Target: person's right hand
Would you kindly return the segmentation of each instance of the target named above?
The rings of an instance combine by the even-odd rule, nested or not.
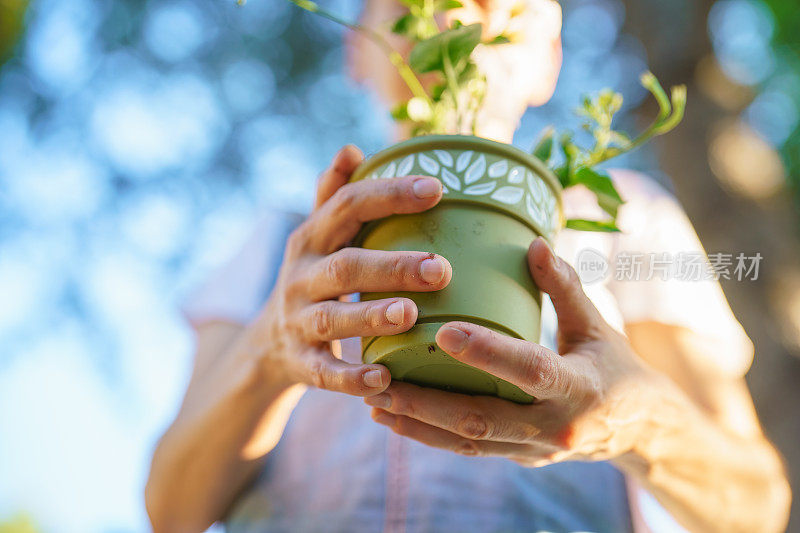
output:
[[[417,318],[417,307],[411,299],[398,297],[364,302],[340,302],[340,297],[359,292],[432,291],[444,288],[452,277],[452,268],[446,258],[422,251],[391,252],[348,247],[363,223],[395,214],[417,213],[435,206],[442,197],[441,181],[432,177],[412,176],[347,183],[348,179],[363,158],[361,151],[348,145],[338,153],[329,168],[320,177],[315,211],[289,237],[278,279],[263,311],[253,325],[261,348],[256,355],[265,375],[277,376],[287,386],[300,383],[359,396],[368,396],[382,392],[389,385],[391,378],[388,369],[381,365],[349,364],[333,356],[331,341],[353,337],[397,334],[411,329]]]

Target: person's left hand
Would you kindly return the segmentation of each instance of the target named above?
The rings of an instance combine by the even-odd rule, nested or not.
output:
[[[627,340],[608,325],[583,291],[576,272],[562,259],[556,256],[541,237],[531,245],[528,255],[530,271],[539,288],[550,295],[559,323],[559,354],[534,343],[508,337],[471,323],[449,322],[438,331],[436,341],[443,350],[458,360],[509,381],[537,399],[532,405],[521,405],[493,397],[464,395],[395,382],[383,393],[364,399],[373,409],[373,419],[397,433],[429,445],[466,455],[503,456],[526,466],[539,466],[566,460],[608,460],[632,451],[637,441],[651,431],[650,425],[665,379],[643,363],[629,346]]]

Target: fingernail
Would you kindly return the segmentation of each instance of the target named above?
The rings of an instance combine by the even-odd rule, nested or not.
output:
[[[380,424],[388,426],[392,426],[394,423],[395,417],[389,413],[381,411],[376,413],[375,413],[373,417],[374,421]]]
[[[371,370],[363,374],[362,379],[364,384],[368,387],[374,388],[378,388],[383,386],[382,372],[379,370]]]
[[[365,403],[370,406],[379,408],[386,409],[390,408],[391,404],[391,395],[384,393],[373,396],[365,398]]]
[[[429,258],[424,260],[420,263],[419,270],[421,278],[426,282],[430,284],[436,284],[442,281],[445,275],[445,264],[440,258]]]
[[[446,352],[460,353],[465,347],[469,336],[464,331],[452,327],[447,326],[440,329],[437,342]]]
[[[392,324],[399,325],[403,323],[404,319],[404,305],[402,301],[396,301],[388,306],[385,311],[385,315],[387,320]]]
[[[423,199],[437,196],[441,190],[441,183],[438,179],[430,177],[424,177],[418,179],[414,182],[412,187],[414,193],[417,198]]]

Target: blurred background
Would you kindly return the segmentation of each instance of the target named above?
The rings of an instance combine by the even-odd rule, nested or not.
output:
[[[279,0],[252,0],[243,8],[228,0],[33,0],[0,1],[0,146],[0,532],[131,532],[148,530],[142,495],[153,445],[176,411],[189,373],[193,338],[176,308],[187,291],[240,246],[260,210],[273,206],[308,212],[316,176],[340,146],[352,142],[372,153],[389,143],[387,113],[345,75],[341,28],[305,15]],[[654,111],[638,84],[638,75],[649,66],[665,84],[686,83],[689,87],[687,118],[676,132],[617,163],[650,173],[678,194],[708,251],[762,253],[759,280],[723,283],[734,311],[756,344],[756,360],[748,378],[765,429],[788,460],[795,488],[800,482],[800,267],[800,194],[800,11],[795,0],[564,0],[564,66],[553,101],[527,113],[514,143],[527,150],[544,126],[578,127],[572,111],[583,93],[611,86],[626,96],[622,125],[632,130]],[[357,15],[361,0],[326,0],[324,5],[351,18]],[[790,530],[800,530],[800,505],[796,503]]]

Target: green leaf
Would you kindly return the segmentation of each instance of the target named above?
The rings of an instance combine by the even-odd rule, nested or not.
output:
[[[511,42],[511,39],[507,36],[503,34],[501,34],[494,37],[494,38],[490,40],[485,42],[484,44],[491,45],[506,44]]]
[[[608,175],[586,167],[581,167],[574,173],[571,184],[581,184],[585,186],[596,195],[599,206],[612,217],[616,218],[618,209],[623,202],[612,181]]]
[[[615,221],[596,221],[584,219],[568,219],[566,222],[566,228],[581,231],[604,232],[619,232],[621,231],[616,225]]]
[[[581,152],[580,148],[573,143],[571,134],[566,133],[561,135],[560,139],[558,140],[557,145],[561,152],[564,158],[564,162],[562,166],[556,169],[555,172],[562,186],[566,188],[571,185],[571,179],[577,163],[576,159],[578,158]]]
[[[432,101],[437,102],[441,100],[447,87],[446,83],[442,83],[431,86],[431,97]]]
[[[468,61],[457,75],[457,80],[460,85],[465,85],[471,80],[480,78],[481,74],[478,69],[476,64],[472,61]]]
[[[444,53],[447,53],[452,64],[456,65],[463,59],[469,56],[479,43],[482,31],[482,25],[478,23],[472,25],[451,28],[416,44],[410,54],[408,62],[412,69],[420,73],[444,70]]]
[[[405,36],[412,36],[416,34],[416,27],[418,23],[418,18],[409,13],[396,20],[391,29],[393,33]]]
[[[400,121],[405,120],[409,120],[408,107],[407,103],[403,102],[395,106],[391,111],[391,115],[394,120]]]
[[[537,158],[545,163],[549,161],[552,155],[554,142],[554,129],[551,127],[547,127],[544,131],[540,139],[534,149],[532,153]]]
[[[437,12],[448,11],[446,10],[457,9],[463,7],[463,5],[460,1],[456,0],[438,0],[435,4],[434,10]]]

